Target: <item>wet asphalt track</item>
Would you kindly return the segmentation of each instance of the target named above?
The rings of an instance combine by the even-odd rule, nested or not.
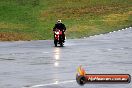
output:
[[[111,33],[103,35],[99,35],[83,39],[79,39],[69,40],[66,41],[65,47],[54,47],[53,43],[54,42],[50,40],[42,41],[29,41],[7,42],[0,42],[0,88],[132,88],[132,83],[128,84],[87,84],[83,86],[84,87],[78,85],[75,80],[75,76],[77,67],[81,65],[85,68],[88,73],[127,73],[132,75],[132,28],[128,28],[128,29]]]

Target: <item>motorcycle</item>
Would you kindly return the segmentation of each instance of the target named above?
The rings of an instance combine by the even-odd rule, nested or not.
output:
[[[57,28],[54,32],[54,43],[55,47],[57,47],[57,43],[58,45],[59,43],[62,48],[64,44],[64,42],[62,33],[63,32],[58,29]]]

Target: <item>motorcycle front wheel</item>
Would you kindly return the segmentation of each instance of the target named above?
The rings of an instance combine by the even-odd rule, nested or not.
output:
[[[60,44],[60,45],[62,48],[64,44],[63,43],[62,41]]]
[[[54,44],[56,48],[57,46],[57,40],[54,40]]]

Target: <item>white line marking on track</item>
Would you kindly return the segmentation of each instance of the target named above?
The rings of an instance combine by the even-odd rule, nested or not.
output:
[[[25,88],[36,88],[41,87],[54,85],[63,84],[75,82],[77,80],[70,80],[66,81],[62,81],[62,82],[57,81],[53,83],[43,84],[36,85],[30,86],[25,87],[27,86],[21,88]]]

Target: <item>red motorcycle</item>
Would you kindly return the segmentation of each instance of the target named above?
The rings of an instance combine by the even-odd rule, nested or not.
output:
[[[59,44],[60,44],[61,47],[63,47],[64,43],[62,31],[61,31],[58,29],[57,28],[54,32],[54,44],[56,48],[58,43]]]

